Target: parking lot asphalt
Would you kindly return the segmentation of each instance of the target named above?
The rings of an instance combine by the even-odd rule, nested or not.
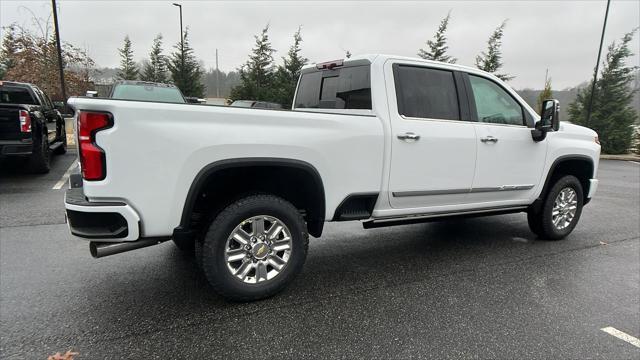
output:
[[[575,358],[639,359],[640,348],[600,330],[608,326],[640,338],[640,164],[623,161],[602,161],[599,169],[600,187],[594,200],[586,207],[577,228],[567,239],[555,242],[537,240],[528,229],[525,215],[519,214],[364,230],[358,222],[327,224],[322,239],[311,239],[308,259],[303,272],[285,292],[268,300],[244,304],[226,302],[211,290],[190,259],[182,255],[171,242],[101,259],[91,259],[86,241],[72,240],[64,223],[63,190],[52,189],[75,160],[74,154],[54,158],[51,174],[29,175],[18,170],[19,164],[0,164],[0,357],[4,359],[44,359],[47,355],[72,349],[80,353],[75,359],[166,358]]]

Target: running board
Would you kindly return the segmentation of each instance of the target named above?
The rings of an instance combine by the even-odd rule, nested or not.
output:
[[[49,148],[50,151],[54,151],[63,145],[63,143],[61,140],[50,145]]]
[[[527,210],[528,206],[518,206],[516,207],[511,207],[491,208],[487,209],[453,212],[444,212],[398,217],[381,218],[363,222],[363,228],[368,229],[392,226],[414,224],[435,221],[452,218],[466,218],[488,216],[499,215],[522,212]]]

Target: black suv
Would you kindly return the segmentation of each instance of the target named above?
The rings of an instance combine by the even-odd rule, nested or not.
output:
[[[66,153],[67,141],[64,119],[46,94],[36,86],[32,84],[7,81],[0,81],[0,157],[24,157],[27,161],[27,165],[32,172],[41,173],[48,172],[50,167],[50,153],[62,154]]]

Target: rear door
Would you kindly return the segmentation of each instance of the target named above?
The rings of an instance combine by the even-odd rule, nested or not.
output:
[[[51,144],[56,140],[57,136],[57,128],[56,119],[57,121],[55,110],[52,105],[53,104],[48,103],[45,94],[38,87],[33,87],[34,92],[38,98],[40,105],[40,110],[43,115],[46,123],[48,135],[48,140]]]
[[[389,178],[389,193],[391,206],[398,209],[423,208],[424,212],[429,212],[432,207],[446,205],[460,205],[468,202],[468,194],[471,188],[474,174],[476,157],[476,137],[474,124],[470,118],[465,86],[461,73],[444,68],[426,66],[421,63],[398,63],[394,64],[388,63],[385,69],[386,74],[392,73],[394,87],[390,89],[389,104],[392,133],[391,146],[391,162]]]
[[[468,74],[468,84],[472,91],[470,98],[472,116],[478,120],[475,124],[478,141],[477,164],[470,198],[473,202],[484,203],[490,202],[521,203],[529,202],[542,175],[546,157],[547,141],[534,142],[530,133],[533,121],[521,104],[505,87],[490,78]]]

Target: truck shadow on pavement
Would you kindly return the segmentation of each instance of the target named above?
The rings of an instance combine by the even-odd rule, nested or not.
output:
[[[134,329],[148,322],[154,326],[180,326],[242,315],[266,307],[277,307],[303,303],[311,303],[338,296],[354,296],[360,292],[378,288],[388,288],[392,292],[394,287],[463,271],[474,271],[479,266],[521,259],[530,256],[530,249],[545,243],[535,241],[521,214],[488,218],[470,219],[369,230],[363,230],[358,223],[331,225],[322,239],[311,239],[308,258],[302,273],[284,292],[269,299],[245,304],[227,302],[212,291],[203,275],[192,260],[184,255],[169,242],[149,249],[153,253],[143,254],[144,250],[97,260],[112,270],[107,273],[93,273],[91,283],[86,286],[87,304],[101,326],[117,323],[119,333],[124,329]],[[129,257],[144,256],[144,264]]]
[[[51,169],[49,173],[35,173],[31,172],[28,166],[29,161],[28,157],[14,157],[0,158],[0,179],[7,178],[40,178],[58,174],[58,173],[62,174],[70,163],[70,159],[75,158],[75,154],[69,153],[62,155],[51,155],[50,166]]]

